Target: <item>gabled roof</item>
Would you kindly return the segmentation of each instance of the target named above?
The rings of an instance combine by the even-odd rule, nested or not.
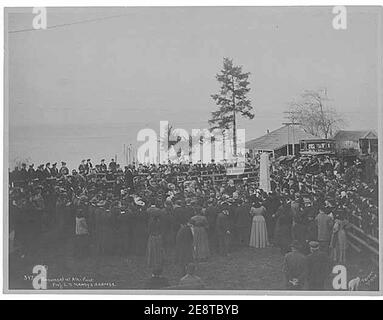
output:
[[[377,133],[373,130],[355,131],[340,130],[335,134],[336,135],[332,138],[339,141],[359,141],[359,139],[378,139],[378,137]]]
[[[296,125],[292,125],[290,126],[286,125],[269,133],[265,135],[260,137],[246,142],[245,147],[247,149],[254,150],[276,150],[288,144],[299,144],[300,140],[310,139],[314,140],[319,138],[304,131],[300,126]]]

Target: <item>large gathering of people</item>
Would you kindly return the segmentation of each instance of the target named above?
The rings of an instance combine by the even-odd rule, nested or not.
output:
[[[57,163],[40,165],[35,170],[33,165],[23,164],[9,173],[9,220],[14,252],[22,257],[33,254],[36,249],[37,239],[50,230],[60,242],[74,241],[73,256],[79,259],[89,256],[118,255],[125,258],[131,255],[146,255],[147,266],[154,273],[147,286],[170,287],[169,283],[160,275],[168,263],[175,263],[179,270],[182,287],[192,286],[204,287],[202,281],[195,273],[197,265],[217,255],[225,256],[242,247],[261,249],[270,246],[278,247],[284,258],[284,270],[286,281],[286,288],[294,290],[304,289],[323,290],[332,263],[347,263],[348,230],[353,224],[372,237],[378,238],[378,178],[370,162],[363,159],[344,160],[333,156],[321,156],[301,157],[296,156],[271,161],[270,190],[260,190],[258,182],[258,162],[245,165],[254,174],[253,178],[232,179],[227,175],[225,165],[212,162],[208,164],[130,164],[123,169],[113,158],[107,166],[104,159],[97,165],[93,166],[91,159],[83,160],[77,169],[70,170],[63,161],[58,169]]]

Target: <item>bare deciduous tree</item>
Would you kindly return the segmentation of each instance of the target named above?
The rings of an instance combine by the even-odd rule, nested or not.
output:
[[[305,131],[313,135],[327,139],[334,135],[336,131],[345,125],[345,120],[341,114],[333,107],[329,105],[329,100],[325,91],[321,90],[305,90],[299,98],[290,103],[287,112],[289,120],[294,123],[299,123]]]

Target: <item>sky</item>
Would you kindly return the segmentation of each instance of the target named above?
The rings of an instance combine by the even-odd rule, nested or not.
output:
[[[255,115],[253,120],[239,120],[238,127],[246,129],[247,141],[283,125],[287,104],[307,89],[314,90],[326,88],[330,104],[343,115],[350,130],[376,129],[378,125],[377,94],[378,43],[378,7],[347,7],[347,30],[335,30],[332,25],[333,18],[332,7],[260,7],[118,8],[90,8],[47,8],[48,29],[11,33],[7,34],[10,144],[25,137],[20,128],[37,131],[45,135],[54,130],[71,126],[90,127],[95,132],[114,126],[129,126],[133,137],[140,128],[149,127],[159,131],[159,120],[167,120],[176,127],[188,129],[208,127],[207,120],[216,107],[211,97],[220,88],[214,76],[220,71],[224,57],[232,58],[235,64],[243,66],[243,71],[250,72],[250,96]],[[33,16],[31,8],[21,8],[8,11],[8,31],[31,29]],[[55,132],[56,139],[60,139],[60,132]],[[70,25],[49,29],[60,24]]]

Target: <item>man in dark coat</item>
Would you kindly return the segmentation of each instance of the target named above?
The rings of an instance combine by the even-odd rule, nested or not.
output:
[[[185,208],[183,204],[182,200],[176,200],[174,208],[174,217],[176,228],[177,229],[176,232],[178,232],[178,231],[182,224],[183,225],[184,225],[189,221],[190,217],[188,216],[188,212]]]
[[[46,163],[44,171],[44,174],[45,178],[48,178],[52,176],[51,171],[50,163],[48,163],[50,162]]]
[[[240,246],[248,246],[250,241],[250,235],[252,224],[252,218],[250,214],[250,206],[249,202],[246,200],[238,206],[236,210],[236,217],[237,215],[236,224],[236,229],[238,233],[238,241]]]
[[[187,264],[193,261],[193,235],[189,224],[182,224],[176,236],[176,262],[179,266],[183,275],[187,274],[186,273],[186,268]]]
[[[51,169],[51,175],[52,177],[56,177],[58,174],[57,163],[53,163]]]
[[[272,192],[268,197],[265,202],[266,213],[264,218],[265,218],[266,225],[269,241],[270,243],[274,243],[274,235],[276,220],[275,214],[280,205],[280,201],[278,197],[275,192]]]
[[[330,259],[328,258],[327,254],[319,250],[319,242],[315,241],[310,241],[309,244],[311,252],[307,257],[308,270],[308,274],[307,278],[308,282],[308,290],[324,290],[324,285],[325,281],[330,273],[331,265]]]
[[[109,164],[109,171],[113,172],[113,173],[117,171],[117,164],[114,159],[111,159],[111,162]]]
[[[150,221],[154,216],[160,216],[162,215],[161,204],[161,200],[159,199],[155,199],[157,200],[153,200],[150,207],[147,209],[147,213]]]
[[[274,235],[275,244],[281,249],[281,254],[285,254],[289,251],[289,247],[291,243],[292,237],[291,231],[292,225],[292,216],[291,216],[289,203],[283,202],[284,203],[280,206],[275,214],[276,218],[276,223]]]
[[[290,290],[302,290],[304,286],[306,280],[307,274],[307,258],[300,252],[301,248],[298,241],[294,241],[291,245],[291,252],[287,253],[284,260],[283,270],[285,274],[286,284],[286,288]]]
[[[230,235],[230,223],[229,216],[228,205],[224,205],[221,209],[217,216],[216,223],[216,232],[218,247],[218,251],[220,255],[226,256],[228,252],[229,241]]]
[[[190,199],[186,199],[186,204],[184,208],[185,212],[185,217],[187,217],[188,222],[192,216],[193,217],[195,214],[195,212],[194,207]]]
[[[100,166],[99,164],[99,169],[100,173],[106,173],[107,171],[107,165],[105,163],[105,159],[102,159],[101,162]]]
[[[79,174],[83,175],[83,173],[84,175],[86,171],[86,167],[85,160],[82,160],[80,166],[79,164],[78,170]]]
[[[66,166],[66,162],[61,162],[62,166],[59,171],[60,174],[65,176],[69,174],[69,170]]]
[[[44,166],[43,164],[42,164],[38,166],[38,168],[35,173],[35,177],[39,180],[40,180],[40,181],[45,179]]]
[[[216,225],[216,220],[218,213],[218,209],[216,205],[214,204],[214,200],[209,198],[208,202],[208,206],[206,209],[206,216],[208,223],[209,226],[207,231],[208,233],[208,238],[210,249],[212,252],[216,252],[217,250],[216,233],[215,229]]]
[[[125,185],[128,188],[132,191],[134,186],[133,178],[134,178],[133,172],[130,166],[126,166],[125,169],[124,173]]]
[[[28,180],[31,180],[35,179],[35,173],[34,164],[30,164],[32,165],[29,165],[29,170],[28,168],[27,176]]]
[[[88,174],[89,174],[92,168],[93,168],[93,164],[91,163],[91,159],[87,159],[87,161],[85,165],[85,173]]]

